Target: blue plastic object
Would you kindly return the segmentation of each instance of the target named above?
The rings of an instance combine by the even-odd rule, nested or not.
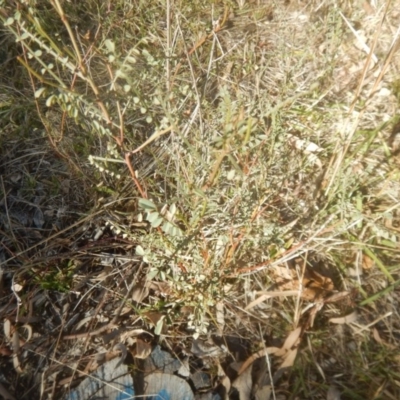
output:
[[[194,400],[194,395],[188,383],[184,380],[174,375],[161,373],[153,373],[144,378],[145,384],[145,390],[146,400]]]
[[[127,366],[121,363],[119,358],[116,358],[102,365],[93,373],[84,380],[81,383],[78,387],[69,393],[65,400],[93,400],[97,399],[112,400],[130,400],[135,398],[135,393],[133,384],[133,380],[128,370]]]

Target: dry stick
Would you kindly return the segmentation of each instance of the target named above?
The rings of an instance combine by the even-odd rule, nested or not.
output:
[[[130,154],[125,152],[125,157],[124,159],[133,180],[138,190],[143,198],[147,198],[147,195],[140,184],[136,176],[136,174],[130,160]],[[119,147],[123,150],[124,146],[124,121],[119,101],[117,101],[117,105],[118,115],[120,123],[120,134],[119,138],[114,136],[113,137]],[[113,73],[109,65],[107,63],[107,69],[109,73],[112,82],[114,80]]]
[[[384,64],[378,76],[372,89],[371,90],[367,100],[371,98],[386,72],[391,60],[392,60],[394,53],[398,50],[400,43],[398,37],[399,29],[396,34],[397,38],[395,38],[387,55],[384,60]],[[390,4],[392,0],[389,0],[386,4],[385,8],[384,13],[380,22],[379,28],[375,36],[372,48],[369,57],[372,55],[373,50],[376,46],[377,41],[383,25],[383,21],[385,20],[388,10]],[[362,84],[361,86],[360,84],[355,98],[351,106],[351,110],[353,110],[357,99],[360,93]],[[368,59],[363,71],[363,78],[366,73],[367,67],[370,60]]]
[[[238,372],[238,375],[240,375],[256,360],[267,355],[272,355],[280,351],[281,349],[277,347],[268,347],[260,350],[253,354],[249,357],[247,359],[241,366]]]
[[[157,131],[152,134],[146,141],[134,150],[128,153],[130,155],[134,154],[138,152],[157,139],[163,135],[173,130],[173,126],[171,126],[161,131]]]
[[[222,150],[214,165],[213,169],[207,182],[204,186],[203,184],[202,190],[204,191],[211,187],[212,186],[214,182],[220,166],[221,166],[223,160],[229,152],[229,151],[225,149],[223,150]]]
[[[306,271],[307,260],[309,251],[306,251],[305,256],[305,260],[303,260],[302,266],[301,277],[299,276],[297,277],[299,282],[298,294],[297,295],[296,302],[295,311],[293,319],[296,326],[299,324],[300,320],[300,306],[301,296],[303,289],[304,276]],[[296,270],[297,274],[299,273],[296,267]]]
[[[39,81],[51,87],[53,87],[59,89],[59,86],[53,82],[49,81],[44,78],[37,72],[32,69],[28,64],[26,58],[25,60],[19,56],[17,56],[17,60],[27,69],[30,74],[31,75],[35,76]],[[22,46],[24,53],[24,55],[26,50],[24,45]],[[68,90],[63,87],[63,90]]]
[[[78,59],[79,67],[81,70],[83,74],[86,74],[86,69],[83,63],[77,43],[75,39],[75,35],[74,35],[67,19],[60,4],[59,0],[51,0],[51,3],[56,10],[60,17],[67,30],[73,46],[74,48],[75,54]]]
[[[130,172],[132,178],[134,182],[142,197],[143,198],[147,198],[147,195],[142,188],[136,176],[136,174],[131,164],[130,160],[129,156],[130,157],[129,153],[126,153],[125,156],[125,161],[128,168]]]
[[[400,46],[400,39],[398,36],[400,32],[400,27],[397,32],[397,37],[393,42],[388,54],[385,59],[385,62],[379,75],[376,80],[374,85],[369,95],[369,99],[373,95],[377,88],[377,87],[383,78],[384,74],[386,73],[390,63],[396,51],[399,50]]]
[[[121,147],[123,150],[124,134],[124,121],[120,106],[119,101],[117,101],[117,105],[118,115],[120,123],[119,132],[120,130],[120,137],[113,137],[116,142],[120,148]],[[114,77],[113,73],[109,64],[107,62],[106,67],[110,76],[111,82],[114,82]]]
[[[135,183],[139,191],[143,198],[147,198],[147,194],[145,192],[142,188],[136,176],[136,174],[134,170],[130,160],[130,156],[138,152],[144,148],[149,144],[158,138],[167,133],[171,131],[174,128],[171,126],[161,131],[156,131],[155,133],[136,149],[130,152],[125,153],[125,161],[127,165],[130,172],[131,176]]]
[[[120,147],[123,148],[124,136],[124,121],[123,116],[121,111],[120,102],[117,100],[116,104],[120,123],[120,137],[115,139]]]

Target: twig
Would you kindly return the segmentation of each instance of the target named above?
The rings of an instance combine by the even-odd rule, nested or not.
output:
[[[83,63],[77,43],[75,39],[75,35],[74,35],[70,25],[66,17],[59,1],[60,0],[51,0],[51,2],[53,6],[56,10],[60,17],[63,23],[67,30],[73,46],[74,48],[75,54],[78,60],[79,66],[79,67],[84,74],[86,74],[86,69]]]
[[[130,172],[132,178],[134,182],[142,197],[143,198],[147,198],[147,195],[141,186],[137,178],[134,170],[132,164],[131,166],[130,157],[129,159],[130,155],[131,154],[127,153],[125,155],[125,161],[128,168]]]
[[[162,136],[163,135],[172,131],[173,127],[174,126],[171,126],[161,131],[157,131],[152,134],[146,141],[133,151],[129,152],[129,156],[130,155],[134,154],[140,151],[155,140]]]
[[[209,188],[213,185],[214,182],[219,169],[224,159],[229,152],[229,150],[225,149],[223,149],[217,159],[213,167],[213,169],[207,182],[202,188],[203,192]]]

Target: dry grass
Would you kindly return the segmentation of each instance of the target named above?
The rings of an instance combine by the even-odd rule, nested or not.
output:
[[[37,2],[30,10],[25,3],[1,2],[0,12],[4,25],[0,38],[7,51],[0,54],[2,65],[0,108],[1,174],[1,235],[2,300],[0,312],[15,338],[2,337],[3,378],[17,398],[59,398],[105,358],[115,355],[114,344],[122,343],[135,354],[139,341],[159,342],[170,349],[189,349],[194,338],[213,337],[215,341],[234,336],[248,341],[246,352],[264,355],[254,362],[259,371],[267,371],[265,356],[273,346],[282,352],[271,354],[274,397],[284,399],[324,399],[335,386],[343,399],[395,399],[399,397],[398,356],[399,329],[398,300],[399,268],[399,81],[398,28],[400,16],[398,1],[362,2],[329,1],[321,2],[232,2],[221,7],[201,2],[115,2],[54,2]],[[236,353],[233,348],[230,356],[219,357],[225,372]],[[295,332],[300,334],[288,349],[283,342]]]

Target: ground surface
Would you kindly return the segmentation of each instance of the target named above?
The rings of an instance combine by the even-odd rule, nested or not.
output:
[[[3,324],[0,340],[0,395],[7,399],[60,399],[108,360],[123,355],[133,376],[143,375],[151,352],[163,350],[187,367],[191,375],[173,370],[189,382],[197,396],[218,393],[222,398],[259,399],[400,399],[399,309],[400,259],[400,112],[399,1],[206,1],[5,1],[0,1],[0,175],[0,313]],[[203,388],[194,381],[202,371],[210,382]]]

